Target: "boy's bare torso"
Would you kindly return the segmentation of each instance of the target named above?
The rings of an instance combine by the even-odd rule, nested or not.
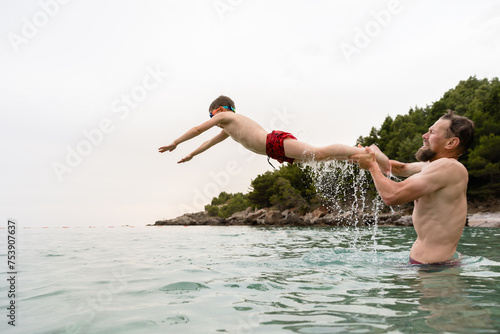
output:
[[[224,132],[234,140],[253,152],[264,155],[266,154],[266,140],[268,132],[260,125],[256,122],[249,118],[240,114],[236,114],[229,112],[217,113],[213,118],[217,121],[217,125],[222,128]]]

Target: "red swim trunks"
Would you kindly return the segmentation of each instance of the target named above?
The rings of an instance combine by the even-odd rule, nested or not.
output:
[[[267,135],[266,146],[266,154],[270,157],[277,160],[281,163],[285,162],[293,163],[294,159],[293,158],[289,158],[285,156],[283,141],[284,139],[289,138],[296,140],[298,139],[291,134],[286,132],[280,131],[273,131]]]

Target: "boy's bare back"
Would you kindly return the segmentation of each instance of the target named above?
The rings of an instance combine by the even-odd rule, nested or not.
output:
[[[221,127],[225,133],[231,137],[234,140],[255,153],[265,155],[266,153],[266,142],[267,132],[261,125],[249,118],[240,114],[237,114],[229,112],[223,112],[215,115],[211,120],[206,122],[215,121],[217,126]]]

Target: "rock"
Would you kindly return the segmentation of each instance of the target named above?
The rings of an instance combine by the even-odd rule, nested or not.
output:
[[[346,225],[346,220],[344,217],[336,215],[332,213],[329,213],[323,217],[321,222],[326,225],[333,226],[339,226]]]
[[[268,210],[262,209],[261,209],[249,214],[248,215],[246,218],[248,220],[255,220],[264,217],[267,211]]]
[[[307,213],[303,216],[304,220],[311,221],[315,221],[320,218],[318,218],[313,215],[312,212],[309,212]]]
[[[264,220],[265,224],[273,225],[277,225],[281,222],[282,218],[282,215],[280,211],[276,210],[269,210],[265,215],[265,216]]]
[[[304,226],[305,224],[305,220],[297,214],[293,212],[291,212],[283,219],[282,223],[287,226]]]
[[[328,211],[324,206],[312,212],[302,215],[290,210],[281,211],[268,209],[262,209],[256,210],[249,208],[243,211],[235,213],[230,217],[226,219],[218,217],[210,217],[206,211],[192,213],[188,213],[176,218],[158,221],[153,225],[212,225],[210,226],[225,225],[276,226],[342,226],[353,225],[356,221],[358,226],[374,224],[376,218],[379,225],[387,225],[412,226],[411,216],[403,216],[395,213],[381,214],[376,217],[372,214],[361,213],[349,211],[338,214]]]
[[[403,216],[393,222],[395,226],[413,226],[412,217],[413,216]]]
[[[242,212],[237,212],[231,215],[228,219],[244,219],[249,216],[250,212],[244,211],[240,211]]]
[[[485,221],[485,222],[476,225],[473,227],[500,227],[500,221]]]
[[[316,218],[321,218],[330,213],[330,211],[327,207],[323,206],[320,207],[316,209],[312,212],[310,213]]]
[[[402,218],[402,215],[395,213],[389,213],[385,214],[379,214],[377,218],[378,224],[383,225],[395,225],[398,220]],[[372,217],[371,217],[374,222],[375,218],[372,214]]]
[[[171,219],[167,220],[163,220],[155,222],[155,225],[186,225],[184,226],[191,225],[217,225],[223,223],[225,220],[219,217],[210,217],[206,211],[194,213],[188,213],[176,218]]]

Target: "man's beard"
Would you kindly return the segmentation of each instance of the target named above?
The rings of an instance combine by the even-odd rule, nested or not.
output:
[[[429,147],[422,147],[416,152],[415,157],[416,159],[421,162],[425,162],[429,161],[435,157],[436,156],[436,152],[432,151],[433,150]]]

